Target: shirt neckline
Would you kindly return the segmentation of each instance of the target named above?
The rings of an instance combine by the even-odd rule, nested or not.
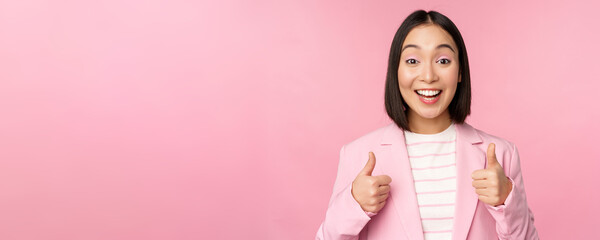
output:
[[[409,135],[411,136],[428,138],[433,137],[440,137],[444,136],[449,135],[454,131],[455,127],[455,123],[453,122],[452,122],[449,127],[448,127],[443,131],[438,133],[430,134],[424,134],[416,133],[405,130],[404,131],[405,135]]]

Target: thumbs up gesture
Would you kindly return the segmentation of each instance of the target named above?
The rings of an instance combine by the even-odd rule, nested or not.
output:
[[[375,167],[376,161],[375,156],[373,152],[369,152],[369,159],[367,163],[354,180],[352,184],[352,194],[354,198],[360,205],[364,211],[376,213],[380,211],[385,205],[389,195],[390,187],[389,185],[392,180],[388,175],[371,176]]]
[[[496,159],[495,150],[495,144],[491,143],[488,147],[487,152],[487,165],[485,169],[476,170],[472,174],[473,181],[471,185],[475,188],[475,192],[479,195],[479,200],[489,205],[494,206],[502,205],[505,201],[512,189],[512,183],[506,176],[502,167]]]

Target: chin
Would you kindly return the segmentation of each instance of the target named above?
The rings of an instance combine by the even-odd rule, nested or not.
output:
[[[429,119],[433,119],[438,117],[439,116],[441,115],[439,114],[435,113],[437,114],[424,114],[420,115],[421,117]]]
[[[428,119],[433,119],[439,117],[442,113],[443,112],[433,111],[419,111],[417,112],[416,112],[420,117]]]

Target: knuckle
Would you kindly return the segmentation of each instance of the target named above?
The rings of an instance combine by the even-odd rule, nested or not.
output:
[[[375,178],[369,178],[367,181],[368,184],[374,186],[372,185],[376,185],[377,182]]]
[[[373,188],[371,188],[368,192],[370,196],[375,196],[377,194],[377,190]]]

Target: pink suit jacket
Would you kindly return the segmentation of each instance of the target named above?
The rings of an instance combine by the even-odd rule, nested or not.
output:
[[[407,240],[424,239],[412,174],[402,130],[393,123],[374,131],[342,147],[337,174],[325,218],[318,230],[316,239]],[[534,217],[528,206],[521,173],[519,156],[515,144],[476,129],[466,124],[455,124],[457,133],[456,152],[457,184],[454,224],[452,236],[454,240],[463,239],[483,240],[488,239],[539,239],[534,224]],[[489,143],[495,143],[497,159],[504,169],[505,173],[513,183],[513,188],[504,205],[493,207],[479,201],[472,184],[471,172],[486,167],[486,151]],[[368,151],[373,151],[376,157],[376,165],[372,175],[389,175],[392,179],[390,186],[390,194],[384,207],[377,215],[369,217],[355,200],[351,192],[353,180],[368,161]]]

